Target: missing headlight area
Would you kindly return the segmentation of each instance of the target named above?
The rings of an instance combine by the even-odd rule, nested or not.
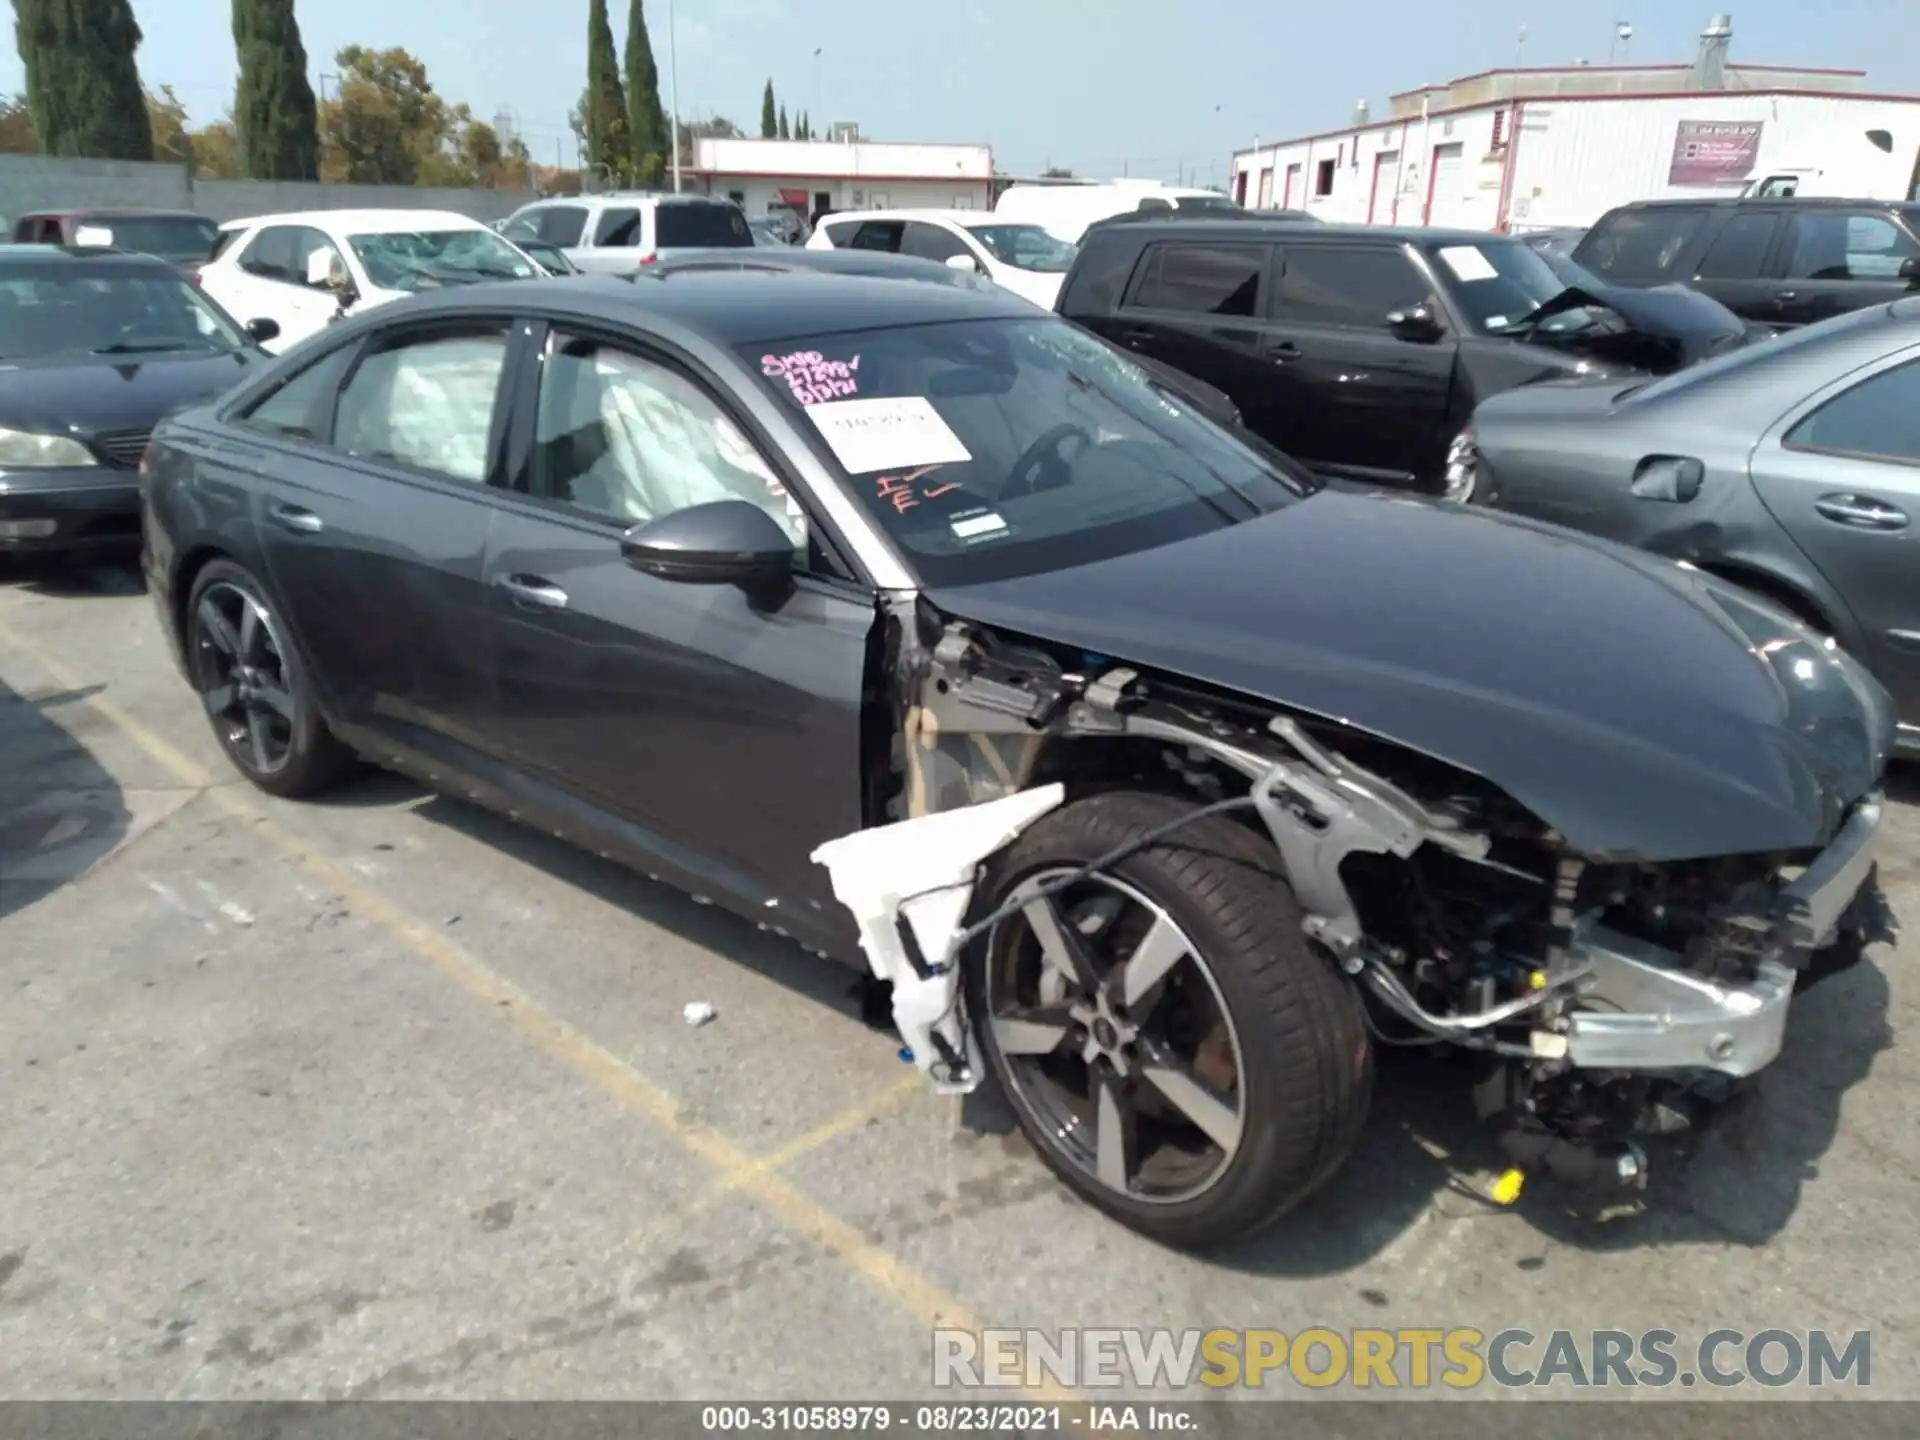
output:
[[[954,621],[911,598],[891,612],[886,660],[898,681],[873,800],[890,822],[821,851],[856,918],[875,977],[893,984],[893,1015],[917,1062],[943,1091],[966,1092],[993,1071],[1034,1140],[1075,1187],[1122,1218],[1180,1241],[1285,1209],[1329,1176],[1357,1134],[1374,1045],[1451,1045],[1478,1057],[1474,1101],[1516,1164],[1567,1180],[1635,1188],[1647,1175],[1638,1137],[1686,1126],[1778,1055],[1794,990],[1847,965],[1890,927],[1871,869],[1881,804],[1863,797],[1825,849],[1664,862],[1585,856],[1486,779],[1374,735]],[[1186,1225],[1164,1208],[1202,1183],[1228,1185],[1247,1133],[1306,1086],[1319,1096],[1317,1124],[1267,1157],[1263,1173]]]

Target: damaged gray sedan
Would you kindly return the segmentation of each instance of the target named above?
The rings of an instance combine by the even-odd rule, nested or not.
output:
[[[1887,932],[1872,868],[1893,719],[1885,692],[1831,643],[1774,606],[1698,572],[1556,529],[1443,504],[1322,489],[1286,460],[1212,424],[1107,345],[1003,295],[842,277],[715,273],[463,289],[338,325],[220,403],[164,424],[145,464],[148,580],[165,630],[234,765],[273,794],[313,794],[368,756],[713,899],[872,975],[916,1065],[944,1092],[998,1080],[1043,1160],[1092,1203],[1156,1239],[1194,1247],[1237,1237],[1285,1212],[1337,1171],[1364,1123],[1377,1044],[1450,1044],[1476,1058],[1475,1099],[1521,1169],[1611,1186],[1644,1179],[1640,1135],[1693,1120],[1778,1055],[1793,994]]]

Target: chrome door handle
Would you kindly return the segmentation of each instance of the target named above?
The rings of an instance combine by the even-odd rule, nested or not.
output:
[[[320,533],[324,528],[324,523],[319,516],[303,507],[287,504],[273,506],[269,512],[271,519],[284,529],[300,533]]]
[[[564,590],[539,577],[522,575],[507,575],[499,578],[496,583],[510,595],[516,603],[526,607],[547,610],[566,609],[570,599]]]
[[[1826,519],[1854,528],[1889,531],[1903,529],[1908,525],[1908,517],[1903,511],[1870,498],[1856,495],[1838,494],[1823,497],[1815,502],[1815,510]]]

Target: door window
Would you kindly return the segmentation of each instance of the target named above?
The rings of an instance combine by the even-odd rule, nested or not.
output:
[[[1709,213],[1703,206],[1653,209],[1622,210],[1605,217],[1590,231],[1573,256],[1580,265],[1603,276],[1622,280],[1651,282],[1671,278],[1680,258],[1705,224]]]
[[[868,221],[860,224],[850,241],[844,242],[848,248],[893,253],[899,252],[905,227],[901,222]]]
[[[273,226],[259,231],[240,256],[239,267],[256,277],[288,283],[304,283],[304,271],[296,278],[294,261],[297,231],[295,227]]]
[[[593,243],[596,247],[615,248],[630,248],[638,246],[641,216],[637,208],[611,208],[601,212],[594,232]]]
[[[962,241],[941,227],[923,222],[909,222],[904,228],[899,248],[902,254],[943,262],[954,256],[971,256],[971,252]]]
[[[1697,277],[1707,279],[1750,279],[1759,277],[1779,221],[1777,213],[1766,211],[1746,211],[1735,214],[1712,242],[1699,266]]]
[[[804,549],[807,533],[804,512],[738,425],[696,384],[671,369],[594,339],[556,334],[542,372],[533,463],[533,493],[626,525],[639,524],[697,504],[741,498],[762,508]]]
[[[1790,219],[1788,278],[1810,280],[1895,279],[1904,260],[1920,256],[1920,244],[1882,213],[1822,209],[1795,214]]]
[[[1372,246],[1351,249],[1327,246],[1285,248],[1275,318],[1285,321],[1384,330],[1389,312],[1411,308],[1428,300],[1431,288],[1399,249]]]
[[[1920,362],[1910,362],[1863,380],[1828,402],[1798,424],[1784,441],[1790,448],[1837,452],[1920,465]]]
[[[353,454],[397,462],[456,479],[485,484],[489,472],[492,423],[507,347],[507,333],[503,330],[425,337],[376,352],[361,363],[341,395],[334,433],[335,447]]]
[[[327,443],[332,405],[346,371],[359,347],[350,344],[337,348],[291,377],[235,420],[241,425],[285,438]]]
[[[538,238],[563,248],[572,248],[580,245],[585,229],[587,213],[583,207],[568,205],[554,205],[537,212]]]
[[[1128,303],[1135,307],[1248,318],[1259,313],[1261,279],[1270,253],[1265,246],[1237,245],[1160,244],[1152,248]]]

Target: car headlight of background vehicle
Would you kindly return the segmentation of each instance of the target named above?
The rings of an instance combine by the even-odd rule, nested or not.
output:
[[[90,468],[99,465],[96,457],[80,442],[69,437],[34,433],[0,427],[0,469]]]
[[[1444,482],[1444,496],[1448,499],[1464,503],[1473,497],[1479,483],[1479,459],[1472,427],[1468,426],[1454,438],[1447,453]]]

